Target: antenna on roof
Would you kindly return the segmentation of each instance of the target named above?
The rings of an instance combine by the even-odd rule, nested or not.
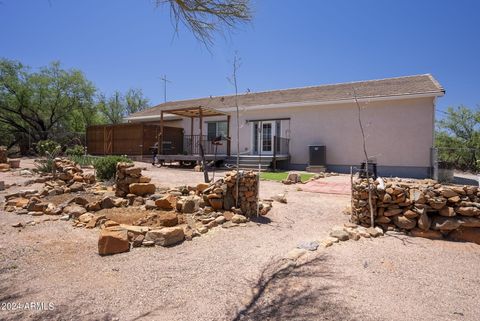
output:
[[[163,75],[163,77],[159,77],[164,83],[164,102],[167,102],[167,83],[171,83],[172,82],[168,80],[166,75]]]

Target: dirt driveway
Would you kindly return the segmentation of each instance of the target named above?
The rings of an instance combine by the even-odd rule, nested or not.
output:
[[[268,197],[287,190],[288,204],[276,203],[267,217],[246,226],[228,229],[216,228],[204,236],[171,248],[136,248],[127,253],[101,258],[97,253],[98,230],[74,229],[68,221],[43,222],[19,231],[10,225],[30,218],[0,211],[0,304],[34,302],[45,303],[46,311],[30,310],[0,311],[0,319],[13,320],[292,320],[477,320],[479,314],[480,246],[476,245],[391,236],[370,240],[350,241],[311,253],[294,266],[281,259],[300,242],[323,239],[333,225],[343,224],[348,219],[341,211],[351,202],[348,195],[323,194],[298,191],[296,186],[265,181],[261,183],[261,197]],[[172,186],[197,183],[203,179],[203,174],[185,170],[154,168],[145,164],[149,176],[159,185]],[[48,303],[53,303],[53,309],[48,311]]]

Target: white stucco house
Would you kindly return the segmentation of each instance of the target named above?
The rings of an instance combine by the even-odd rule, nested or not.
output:
[[[245,165],[256,163],[260,158],[267,166],[274,155],[277,160],[285,160],[287,168],[305,170],[311,161],[309,146],[325,146],[325,165],[328,171],[349,172],[351,166],[359,166],[364,159],[356,98],[361,108],[361,117],[365,130],[368,154],[376,162],[379,176],[429,177],[431,169],[431,152],[434,142],[435,106],[437,98],[445,95],[445,90],[431,74],[410,76],[260,92],[252,92],[235,96],[220,96],[167,102],[129,116],[126,120],[132,122],[162,123],[165,128],[183,128],[183,146],[171,146],[173,141],[168,138],[168,130],[163,131],[162,144],[163,153],[168,158],[198,154],[198,141],[205,141],[204,148],[207,155],[213,154],[213,147],[208,144],[213,138],[221,136],[226,143],[217,147],[217,156],[234,157],[239,152]],[[235,100],[239,107],[240,147],[237,151],[236,113]]]

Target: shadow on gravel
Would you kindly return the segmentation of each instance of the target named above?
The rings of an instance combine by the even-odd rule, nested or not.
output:
[[[334,291],[332,284],[333,276],[326,267],[326,258],[321,255],[302,263],[296,264],[284,260],[271,263],[265,267],[252,290],[250,298],[246,304],[233,315],[232,321],[257,320],[358,320],[358,316],[339,302],[333,301],[331,297]]]
[[[250,221],[258,224],[269,224],[271,223],[271,219],[265,216],[261,216],[262,215],[258,216],[252,216],[250,219]]]

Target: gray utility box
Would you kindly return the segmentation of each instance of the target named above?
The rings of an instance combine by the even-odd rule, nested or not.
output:
[[[309,145],[309,165],[312,166],[326,166],[326,146],[320,145]]]

